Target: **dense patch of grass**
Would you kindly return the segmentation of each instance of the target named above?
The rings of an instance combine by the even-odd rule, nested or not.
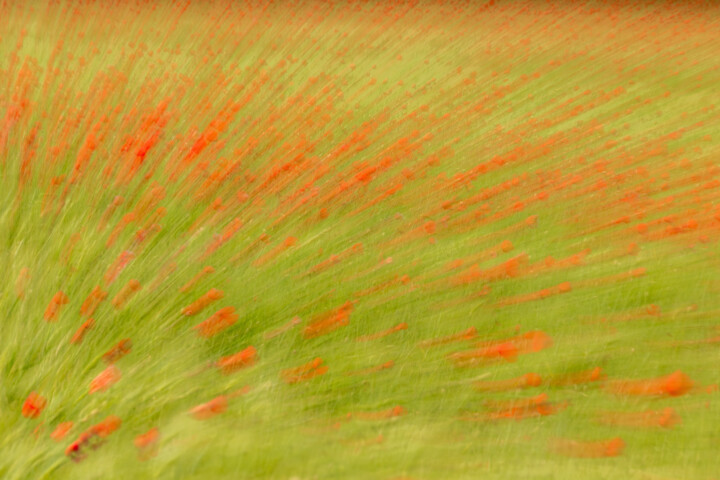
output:
[[[10,2],[1,8],[0,53],[0,269],[4,274],[0,352],[0,475],[4,478],[615,478],[713,478],[717,471],[718,298],[719,182],[716,97],[718,8],[701,3],[529,2],[296,2],[66,3]],[[612,394],[617,381],[655,382],[678,370],[690,377],[693,386],[676,394]],[[105,354],[125,338],[131,341],[128,353],[112,362],[121,376],[104,390],[90,394],[91,382],[108,367]],[[612,425],[603,419],[667,410],[682,421],[676,424]],[[209,339],[194,327],[227,306],[239,317]],[[492,392],[474,386],[539,374],[540,385]],[[255,346],[258,355],[229,374],[222,373],[220,359]],[[180,313],[212,288],[224,293],[195,316]],[[33,391],[46,400],[35,419],[25,401]],[[83,314],[95,287],[105,294],[91,315]],[[214,400],[227,402],[199,419],[197,407]],[[619,437],[625,448],[614,453],[596,443]],[[471,350],[479,359],[469,368],[452,359]],[[117,296],[132,279],[142,287],[122,302]],[[138,448],[138,436],[156,427],[158,439]],[[111,415],[121,419],[118,429],[96,430]],[[71,341],[90,316],[95,321],[80,341]],[[62,422],[74,422],[66,435],[53,434]],[[59,290],[69,299],[51,314]],[[527,408],[516,402],[548,395]],[[67,453],[77,441],[77,463]],[[601,376],[582,382],[595,369]]]

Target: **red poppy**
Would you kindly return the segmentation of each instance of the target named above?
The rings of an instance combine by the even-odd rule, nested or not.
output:
[[[35,392],[32,392],[27,398],[24,403],[22,407],[22,415],[27,418],[31,418],[33,419],[38,417],[46,406],[48,401],[43,397],[39,395]]]
[[[91,382],[89,392],[91,394],[104,391],[114,384],[118,382],[121,377],[120,369],[111,364],[96,377]]]
[[[68,422],[64,422],[60,423],[50,435],[52,439],[58,442],[62,440],[73,427],[74,423],[70,421]]]
[[[197,406],[190,410],[190,412],[197,420],[203,420],[211,418],[226,411],[228,403],[225,396],[221,395],[206,403]]]

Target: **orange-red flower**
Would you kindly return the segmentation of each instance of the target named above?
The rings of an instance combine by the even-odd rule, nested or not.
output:
[[[194,327],[193,327],[201,337],[209,338],[215,335],[225,329],[233,325],[239,317],[239,315],[235,313],[235,308],[231,306],[220,309],[207,319]]]
[[[308,325],[303,330],[303,334],[304,338],[309,339],[315,338],[319,336],[327,334],[339,328],[348,324],[350,315],[353,309],[353,303],[349,301],[340,307],[332,311],[326,313],[320,316],[314,321]]]
[[[107,292],[103,291],[99,286],[95,286],[91,292],[85,300],[81,306],[81,315],[91,317],[99,305],[107,296]]]
[[[72,421],[64,422],[60,423],[50,435],[53,440],[57,442],[61,441],[67,435],[74,425]]]
[[[120,370],[115,366],[111,364],[96,377],[91,382],[89,392],[91,394],[104,391],[120,380],[121,376]]]
[[[86,448],[94,449],[98,448],[103,443],[103,439],[107,437],[121,426],[121,421],[117,416],[111,415],[99,423],[90,427],[89,429],[81,433],[76,441],[69,445],[65,451],[65,455],[75,462],[79,462],[87,457]]]
[[[225,294],[221,291],[213,288],[211,289],[205,294],[191,304],[183,308],[181,311],[182,315],[191,316],[197,314],[209,305],[215,301],[223,298]]]
[[[240,352],[232,355],[223,357],[217,361],[217,366],[223,373],[228,374],[238,370],[255,364],[257,357],[257,351],[254,346],[250,346]]]
[[[145,433],[136,436],[133,443],[138,450],[138,457],[143,461],[148,459],[157,455],[158,451],[158,446],[160,435],[156,426]]]
[[[654,427],[671,428],[680,423],[681,419],[672,407],[667,407],[660,411],[621,412],[605,412],[598,415],[597,420],[600,423],[613,426],[640,428],[650,428]]]
[[[35,392],[32,392],[27,398],[24,403],[22,407],[22,415],[27,418],[37,418],[41,413],[47,404],[47,400]]]
[[[228,403],[227,401],[227,397],[221,395],[203,404],[197,406],[190,410],[190,412],[197,420],[203,420],[211,418],[226,411]]]
[[[114,363],[126,355],[130,352],[132,348],[132,344],[131,340],[126,338],[121,340],[120,342],[103,355],[103,361],[108,364]]]
[[[123,307],[125,303],[129,300],[131,296],[141,289],[141,285],[137,279],[131,279],[118,293],[111,302],[113,306],[117,309],[119,309]]]
[[[120,418],[114,415],[110,415],[101,422],[91,427],[90,431],[95,434],[103,438],[108,436],[115,431],[121,426],[121,422]]]
[[[69,302],[69,298],[62,291],[58,291],[53,297],[50,302],[46,310],[44,315],[44,319],[49,322],[56,321],[61,307]]]
[[[314,378],[314,377],[324,375],[328,370],[327,366],[322,365],[323,359],[318,357],[307,363],[298,367],[282,370],[281,375],[286,383],[293,384]]]
[[[69,343],[76,344],[80,344],[88,330],[94,326],[94,319],[90,318],[83,323],[74,334]]]
[[[677,396],[682,395],[690,391],[693,386],[692,380],[685,374],[679,370],[669,375],[657,378],[644,380],[618,380],[608,381],[605,386],[606,390],[617,395],[660,395]]]

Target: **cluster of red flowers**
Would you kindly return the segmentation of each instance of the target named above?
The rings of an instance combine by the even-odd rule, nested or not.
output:
[[[699,1],[647,6],[640,2],[476,2],[465,0],[414,2],[311,1],[271,6],[272,2],[69,2],[71,8],[51,2],[44,9],[14,5],[0,24],[3,84],[0,88],[0,191],[11,191],[0,224],[25,265],[10,262],[18,312],[50,341],[88,400],[91,420],[108,405],[118,407],[139,376],[178,373],[172,388],[191,388],[193,375],[215,375],[219,386],[202,404],[168,394],[173,406],[201,421],[231,413],[260,375],[299,397],[338,380],[339,390],[357,382],[388,382],[386,404],[355,405],[345,419],[407,422],[414,409],[404,385],[421,385],[427,377],[461,376],[485,401],[481,410],[460,416],[478,423],[560,416],[569,405],[562,392],[578,388],[603,398],[667,399],[713,390],[698,383],[712,374],[688,363],[669,367],[660,346],[639,359],[632,343],[650,322],[679,337],[672,347],[716,345],[717,284],[678,265],[687,258],[710,271],[718,266],[715,248],[720,240],[720,169],[714,128],[720,118],[714,103],[684,96],[708,93],[719,83],[718,66],[696,63],[717,54],[717,8]],[[50,437],[58,442],[88,419],[68,421],[46,378],[57,373],[41,362],[36,386],[14,412],[29,419],[58,418]],[[682,420],[679,403],[659,409],[592,412],[597,423],[619,427],[671,429]],[[570,457],[610,457],[622,454],[626,443],[620,437],[600,440],[556,439],[550,451]],[[113,414],[78,435],[65,454],[79,462],[121,426]],[[605,362],[604,334],[628,348],[627,364],[656,361],[655,373],[628,376]],[[147,461],[159,453],[161,427],[122,417],[134,430],[138,457]],[[560,372],[546,366],[586,342],[598,355]],[[44,26],[63,25],[62,38],[35,59],[26,45],[46,40]],[[666,294],[660,276],[692,281],[691,299]],[[193,48],[181,51],[187,28],[192,30]],[[701,333],[673,321],[693,318]],[[198,374],[179,370],[197,360]],[[346,368],[333,353],[349,353]],[[487,378],[464,378],[480,368]],[[123,32],[107,18],[123,18]]]

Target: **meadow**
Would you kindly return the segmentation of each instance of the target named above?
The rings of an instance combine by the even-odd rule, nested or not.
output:
[[[711,1],[559,0],[450,1],[4,0],[0,7],[0,262],[4,280],[0,295],[0,475],[4,479],[535,479],[720,479],[720,248],[720,4]]]

